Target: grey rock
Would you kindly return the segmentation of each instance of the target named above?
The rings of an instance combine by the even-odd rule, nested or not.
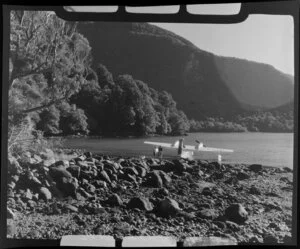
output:
[[[282,168],[286,171],[284,172],[293,172],[293,169],[292,169],[288,167],[284,167]]]
[[[264,236],[263,241],[265,244],[278,244],[278,238],[272,234],[268,234]]]
[[[216,210],[212,209],[204,209],[200,211],[197,214],[198,217],[205,219],[213,219],[217,217],[218,215]]]
[[[66,204],[64,207],[65,209],[70,211],[73,212],[78,212],[78,208],[70,204]]]
[[[186,171],[189,166],[189,165],[187,164],[182,160],[175,159],[177,160],[173,160],[174,168],[173,170],[178,173],[182,173],[182,172]]]
[[[248,213],[242,205],[238,203],[235,203],[231,205],[225,210],[225,215],[227,219],[234,222],[238,224],[241,224],[245,222],[248,218]]]
[[[151,211],[153,210],[153,206],[151,202],[150,202],[148,198],[142,197],[135,197],[131,199],[130,200],[127,205],[127,208],[133,209],[137,208],[141,210]]]
[[[126,174],[134,175],[138,176],[139,174],[137,170],[133,167],[125,167],[121,170]]]
[[[52,199],[52,195],[48,188],[44,187],[41,187],[39,190],[39,198],[43,199],[43,200],[47,201]]]
[[[111,180],[106,172],[107,171],[102,170],[104,171],[101,171],[98,175],[99,179],[106,181],[107,183],[111,183]]]
[[[262,170],[262,165],[260,164],[253,164],[248,167],[249,170],[254,172],[258,172]]]
[[[237,176],[236,176],[238,180],[245,180],[250,178],[250,176],[245,172],[241,171],[239,172],[238,172]]]
[[[9,208],[7,206],[7,218],[10,219],[15,219],[16,217],[15,213]]]
[[[261,193],[261,192],[257,187],[253,186],[252,185],[249,191],[250,194],[256,195],[260,195]]]
[[[123,203],[122,199],[116,194],[112,194],[114,195],[110,196],[106,202],[108,204],[112,206],[121,206]]]
[[[145,180],[144,185],[148,187],[161,188],[163,187],[163,182],[158,172],[156,171],[152,171],[154,172],[149,172],[146,176],[146,182]]]
[[[158,172],[162,180],[164,185],[167,185],[171,183],[172,181],[171,177],[165,172],[160,170]]]
[[[230,221],[226,221],[225,223],[228,228],[235,232],[240,230],[240,229],[239,225],[234,222]]]
[[[263,240],[260,238],[256,236],[253,236],[249,239],[249,243],[252,244],[259,244],[263,243]]]
[[[144,167],[140,166],[136,166],[135,168],[137,171],[140,177],[145,177],[147,173],[147,171]]]
[[[60,181],[61,181],[62,178],[72,178],[72,174],[65,169],[61,167],[56,167],[57,166],[53,167],[50,167],[49,170],[49,174],[53,179],[55,182]]]
[[[93,182],[93,184],[95,187],[102,188],[107,188],[107,183],[105,181],[99,180],[97,180]]]
[[[7,187],[11,189],[14,189],[16,185],[16,183],[12,181],[11,182],[7,184]]]
[[[177,214],[177,213],[181,211],[181,209],[179,206],[178,202],[177,202],[173,199],[169,198],[165,198],[165,199],[159,202],[156,208],[157,214],[164,217],[173,216]]]
[[[63,177],[59,182],[58,180],[56,187],[57,185],[58,190],[60,190],[63,194],[65,196],[70,196],[76,198],[76,191],[79,185],[77,179],[72,177],[71,178],[67,178]]]
[[[93,156],[91,152],[85,152],[84,155],[86,158],[92,158],[92,156]]]
[[[22,168],[19,163],[16,159],[17,158],[11,157],[9,158],[8,159],[8,173],[14,175],[18,175],[22,172]]]
[[[75,166],[71,166],[67,168],[67,171],[69,171],[73,177],[77,178],[78,180],[80,175],[80,169],[82,169],[78,166],[74,165]]]

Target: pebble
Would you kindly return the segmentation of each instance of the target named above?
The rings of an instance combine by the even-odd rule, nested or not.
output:
[[[78,212],[78,208],[72,205],[68,204],[67,204],[63,207],[66,209],[72,212]]]

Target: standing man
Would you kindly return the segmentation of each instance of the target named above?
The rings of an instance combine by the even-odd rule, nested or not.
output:
[[[158,150],[159,152],[159,156],[161,160],[163,156],[163,150],[162,146],[159,146]]]
[[[156,146],[153,151],[153,156],[156,158],[158,154],[159,150],[157,146]]]

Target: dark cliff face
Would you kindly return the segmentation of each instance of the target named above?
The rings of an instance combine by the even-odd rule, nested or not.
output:
[[[100,63],[104,64],[115,75],[130,74],[146,83],[157,90],[165,90],[171,93],[177,104],[178,108],[183,110],[189,118],[200,119],[206,116],[231,116],[244,110],[250,109],[273,108],[283,105],[293,100],[293,79],[268,65],[232,58],[220,57],[202,50],[183,38],[171,32],[146,23],[121,23],[96,22],[92,23],[80,23],[77,28],[89,41],[92,48],[93,62],[95,66]]]

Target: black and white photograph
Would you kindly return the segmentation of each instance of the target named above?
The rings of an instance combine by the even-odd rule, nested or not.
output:
[[[233,23],[198,23],[186,22],[69,20],[61,17],[55,10],[16,8],[9,6],[9,23],[7,79],[2,83],[7,85],[7,116],[2,118],[7,121],[7,133],[3,135],[7,144],[7,185],[6,189],[7,229],[6,237],[12,239],[59,240],[70,237],[73,244],[77,236],[106,236],[123,241],[123,246],[139,243],[142,247],[147,246],[147,238],[154,238],[159,247],[168,238],[172,243],[183,242],[183,246],[242,245],[288,245],[292,243],[293,201],[295,159],[295,95],[294,21],[292,15],[249,14],[244,21]],[[65,12],[95,11],[97,6],[65,6]],[[227,11],[237,4],[221,4]],[[197,6],[190,5],[188,11],[197,10]],[[134,242],[139,237],[146,240]]]

